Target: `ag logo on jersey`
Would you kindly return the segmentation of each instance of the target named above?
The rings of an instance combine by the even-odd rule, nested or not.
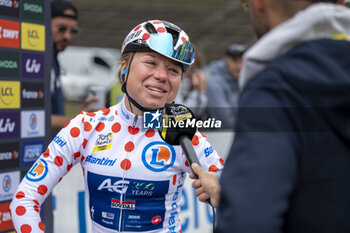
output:
[[[142,160],[145,166],[150,170],[155,172],[159,172],[167,170],[169,167],[173,166],[174,162],[175,162],[176,154],[174,149],[173,146],[167,144],[167,143],[159,141],[154,142],[150,143],[143,149],[142,156]]]
[[[40,159],[35,162],[35,163],[26,175],[26,178],[30,181],[35,182],[40,181],[45,178],[48,172],[48,166],[45,160],[44,159]]]

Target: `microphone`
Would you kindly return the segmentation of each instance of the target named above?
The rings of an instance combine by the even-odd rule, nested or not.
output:
[[[185,155],[190,165],[194,162],[201,165],[192,145],[191,140],[196,132],[195,121],[195,117],[191,110],[184,105],[171,103],[172,104],[166,104],[163,110],[163,121],[164,123],[158,131],[162,138],[165,142],[171,145],[181,145]],[[192,171],[195,175],[198,180],[198,176]]]

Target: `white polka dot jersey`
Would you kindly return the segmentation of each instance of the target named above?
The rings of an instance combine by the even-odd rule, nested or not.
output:
[[[180,146],[171,146],[163,141],[156,130],[142,128],[143,120],[141,116],[136,116],[127,110],[124,101],[110,108],[93,113],[81,113],[59,132],[47,149],[34,164],[23,179],[10,206],[12,218],[17,233],[37,233],[44,232],[44,226],[41,221],[39,211],[42,203],[56,185],[73,166],[80,162],[83,169],[86,195],[88,201],[93,233],[105,233],[126,232],[130,233],[147,232],[157,233],[174,232],[181,232],[181,225],[179,217],[181,196],[186,173],[191,172],[190,166]],[[220,173],[223,168],[224,162],[208,142],[204,134],[197,132],[193,138],[192,143],[202,166],[205,170]]]

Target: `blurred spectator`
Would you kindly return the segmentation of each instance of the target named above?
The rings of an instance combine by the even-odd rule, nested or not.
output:
[[[71,117],[65,116],[64,105],[64,99],[63,95],[61,82],[60,77],[61,73],[59,63],[57,57],[58,53],[64,50],[70,43],[74,35],[78,33],[78,11],[76,7],[70,2],[63,0],[56,0],[51,2],[51,23],[53,46],[53,54],[51,78],[51,105],[52,109],[51,122],[51,127],[53,132],[57,132],[68,123],[71,119]],[[93,97],[86,99],[82,109],[88,111],[87,107],[89,103],[96,101],[96,98]]]
[[[207,111],[208,117],[223,121],[222,122],[222,128],[227,129],[233,129],[236,117],[236,110],[238,99],[239,90],[238,83],[238,79],[242,64],[242,56],[248,47],[246,45],[234,43],[229,45],[226,50],[224,58],[210,63],[206,68],[206,72],[208,73],[208,84],[206,92],[208,98]]]
[[[207,84],[207,79],[202,69],[202,64],[203,60],[201,55],[196,48],[196,56],[194,62],[189,69],[183,76],[182,81],[179,88],[178,94],[175,100],[176,103],[182,104],[190,108],[195,115],[196,119],[205,119],[205,111],[207,104],[208,99],[205,93]]]

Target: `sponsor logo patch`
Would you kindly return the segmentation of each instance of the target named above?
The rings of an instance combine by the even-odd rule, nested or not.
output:
[[[15,78],[19,78],[20,74],[20,57],[18,52],[12,52],[4,51],[0,51],[0,77]]]
[[[142,154],[142,161],[146,168],[154,172],[159,172],[167,170],[169,167],[173,166],[173,165],[175,161],[176,155],[174,147],[164,142],[158,141],[150,143],[143,149]]]
[[[26,177],[29,181],[36,182],[43,180],[46,176],[48,172],[48,166],[45,160],[41,158],[42,159],[37,160],[31,168],[26,175]]]
[[[13,197],[16,191],[20,181],[20,171],[11,171],[13,172],[1,173],[0,176],[1,187],[0,190],[0,201],[4,201],[11,200]]]
[[[20,42],[20,23],[15,21],[6,20],[0,19],[0,46],[3,47],[15,48],[19,48]]]

